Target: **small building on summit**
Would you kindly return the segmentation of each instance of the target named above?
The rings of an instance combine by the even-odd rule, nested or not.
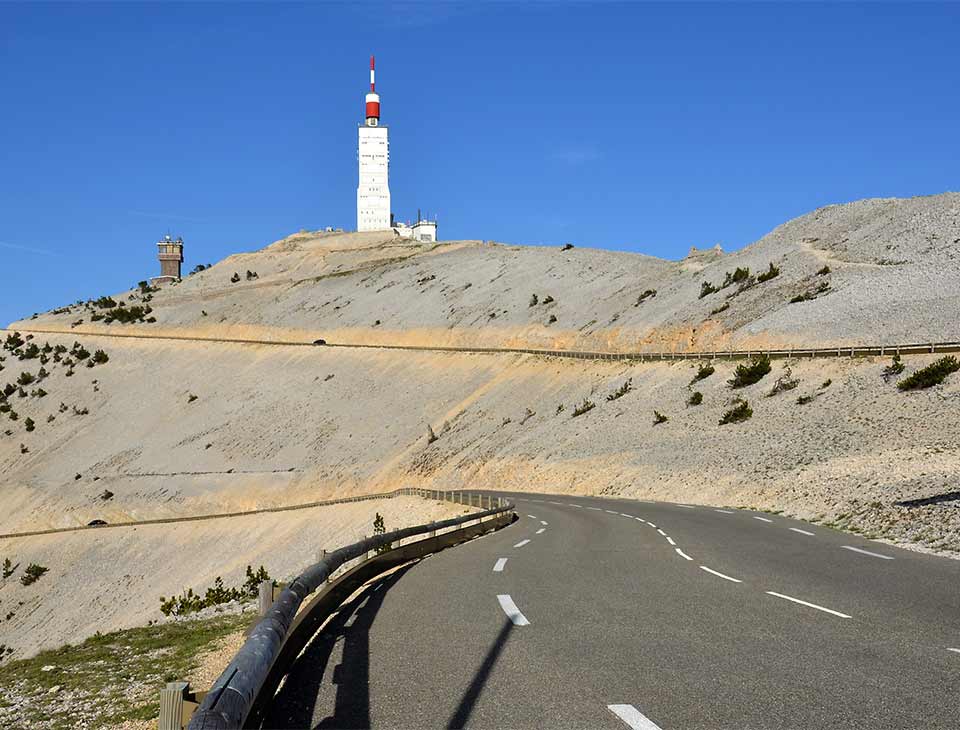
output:
[[[161,268],[160,275],[151,279],[153,285],[181,280],[181,267],[183,260],[183,238],[173,239],[168,233],[157,243],[158,249],[158,258]]]

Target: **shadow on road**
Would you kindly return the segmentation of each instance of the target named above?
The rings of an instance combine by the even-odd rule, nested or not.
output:
[[[465,726],[484,687],[514,626],[510,620],[506,619],[503,626],[460,701],[459,705],[447,724],[448,730],[459,730]]]
[[[331,622],[311,640],[292,668],[266,715],[261,727],[292,730],[337,728],[341,729],[366,728],[370,727],[369,668],[369,630],[386,594],[412,565],[411,564],[372,584],[362,593],[343,606]],[[342,662],[332,670],[332,682],[337,685],[334,713],[315,724],[316,705],[331,656],[337,643],[343,641]]]

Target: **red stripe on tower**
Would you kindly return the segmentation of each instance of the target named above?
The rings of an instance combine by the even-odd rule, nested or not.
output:
[[[375,58],[371,54],[370,61],[370,92],[366,96],[366,113],[365,115],[367,120],[378,120],[380,116],[380,99],[375,90]]]

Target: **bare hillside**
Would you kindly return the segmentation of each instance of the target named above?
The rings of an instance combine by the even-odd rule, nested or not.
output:
[[[235,255],[151,296],[153,324],[125,329],[265,336],[323,337],[335,342],[546,346],[622,350],[699,350],[732,346],[827,345],[954,339],[960,300],[960,194],[950,193],[926,198],[869,200],[823,208],[787,223],[741,251],[725,255],[712,250],[696,252],[678,263],[635,254],[580,248],[566,250],[469,242],[421,244],[391,238],[390,234],[297,234],[256,252]],[[39,315],[31,326],[64,326],[83,320],[77,330],[101,329],[89,308],[73,307],[58,315]],[[757,280],[773,264],[780,274],[764,282]],[[750,269],[746,277],[722,287],[739,269]],[[704,282],[722,289],[701,298]],[[790,303],[805,294],[809,300]],[[140,298],[135,291],[121,296]]]
[[[256,252],[235,255],[172,286],[111,295],[128,310],[150,307],[125,325],[110,300],[92,301],[16,323],[25,341],[2,351],[0,382],[12,384],[0,420],[0,532],[258,508],[407,486],[493,488],[640,496],[664,500],[773,509],[938,550],[960,550],[956,465],[960,456],[960,373],[918,392],[902,392],[895,382],[932,361],[934,356],[905,357],[903,373],[883,376],[890,359],[779,362],[757,383],[733,390],[734,363],[715,363],[715,372],[695,383],[696,363],[566,361],[515,354],[472,354],[110,338],[109,333],[171,334],[417,345],[530,345],[632,351],[960,340],[960,194],[904,200],[870,200],[822,209],[785,224],[741,252],[696,251],[680,262],[599,250],[530,248],[469,241],[427,245],[391,239],[387,234],[297,234]],[[740,397],[753,415],[740,423],[719,424]],[[65,557],[56,570],[90,570],[87,552]],[[201,541],[220,534],[198,523],[182,528]],[[34,545],[46,558],[57,539],[44,537]],[[164,577],[167,585],[188,583],[175,573]],[[29,558],[28,537],[13,546]]]

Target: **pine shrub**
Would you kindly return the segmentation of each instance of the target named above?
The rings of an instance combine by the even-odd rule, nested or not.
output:
[[[741,398],[737,398],[730,409],[726,411],[720,420],[719,425],[742,422],[752,417],[753,412],[747,401]]]
[[[749,364],[741,364],[737,366],[733,378],[727,382],[733,388],[741,388],[754,384],[760,380],[771,371],[770,358],[766,355],[759,355],[752,360]]]
[[[960,363],[955,356],[949,355],[939,359],[898,382],[898,388],[903,391],[910,390],[925,389],[941,383],[950,374],[960,369]]]

